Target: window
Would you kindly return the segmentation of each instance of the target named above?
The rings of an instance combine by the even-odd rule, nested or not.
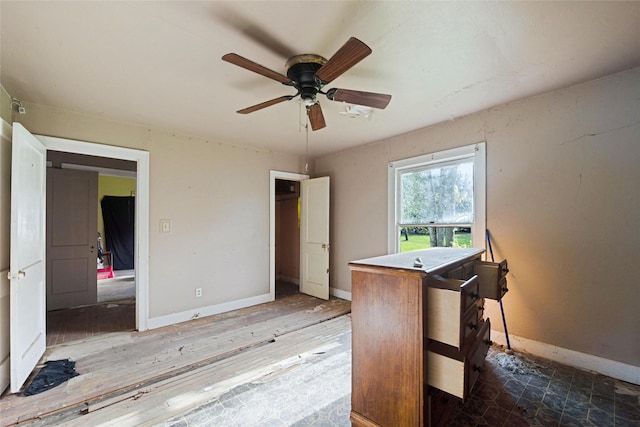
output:
[[[388,247],[389,253],[403,252],[431,247],[484,247],[485,225],[486,161],[485,142],[471,145],[389,163],[389,228]]]

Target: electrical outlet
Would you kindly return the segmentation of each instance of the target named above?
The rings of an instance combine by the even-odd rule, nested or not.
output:
[[[195,297],[197,298],[202,297],[202,288],[196,288],[195,291]]]

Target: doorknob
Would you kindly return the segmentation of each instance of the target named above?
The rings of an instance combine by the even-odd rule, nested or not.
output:
[[[7,273],[7,277],[9,280],[16,279],[20,280],[26,276],[26,274],[24,271],[20,270],[16,276],[12,275],[10,271]]]

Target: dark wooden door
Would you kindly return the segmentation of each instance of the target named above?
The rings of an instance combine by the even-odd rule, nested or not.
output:
[[[97,303],[97,221],[98,173],[76,170],[47,168],[47,261],[46,275],[47,287],[47,310],[53,310]]]

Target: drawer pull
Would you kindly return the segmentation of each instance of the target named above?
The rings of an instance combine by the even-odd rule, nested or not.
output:
[[[478,324],[477,323],[469,322],[468,325],[469,328],[473,330],[476,330],[478,326]]]
[[[482,370],[481,366],[474,365],[472,368],[472,369],[474,372],[478,372],[478,373],[482,372]]]
[[[494,345],[493,344],[493,341],[489,339],[485,339],[487,340],[484,340],[485,345],[490,346]]]
[[[506,268],[506,267],[502,269],[502,272],[505,274],[509,273],[509,268]]]
[[[480,294],[478,293],[472,292],[469,294],[471,298],[475,300],[479,300],[480,298]]]

